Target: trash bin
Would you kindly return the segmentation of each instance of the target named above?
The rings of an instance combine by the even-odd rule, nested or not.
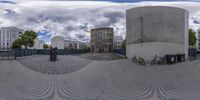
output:
[[[177,62],[184,62],[185,60],[185,54],[177,54]]]
[[[172,64],[176,63],[177,59],[177,55],[167,55],[165,56],[166,58],[167,64]]]

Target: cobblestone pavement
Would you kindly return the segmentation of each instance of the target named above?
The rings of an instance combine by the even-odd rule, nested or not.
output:
[[[86,54],[80,54],[75,56],[77,56],[85,59],[98,60],[104,61],[109,60],[115,60],[124,59],[124,57],[118,55],[113,53],[88,53]]]
[[[58,75],[46,74],[39,73],[29,69],[25,67],[17,61],[0,61],[0,100],[200,100],[200,61],[195,61],[180,63],[181,64],[157,66],[159,65],[152,66],[148,65],[144,66],[133,64],[130,60],[124,59],[125,60],[102,61],[93,61],[86,66],[76,71],[71,73]]]
[[[57,56],[58,60],[56,62],[52,62],[49,60],[49,56],[47,55],[33,55],[35,56],[30,56],[17,58],[17,62],[18,60],[20,63],[26,67],[27,67],[35,71],[47,74],[64,74],[68,73],[73,72],[80,69],[84,67],[90,63],[91,63],[91,60],[85,59],[82,58],[69,55],[65,56],[63,55],[59,55]]]

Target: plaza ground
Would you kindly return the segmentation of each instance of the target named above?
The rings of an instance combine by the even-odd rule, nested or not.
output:
[[[130,59],[126,59],[110,54],[110,56],[102,55],[93,55],[88,54],[84,55],[74,55],[58,56],[58,62],[48,62],[48,56],[42,55],[38,55],[26,57],[19,58],[16,60],[0,60],[0,100],[200,100],[200,60],[191,61],[187,61],[182,63],[178,63],[173,65],[164,65],[160,66],[158,65],[152,66],[148,65],[144,66],[132,63]],[[35,65],[41,65],[34,69]],[[105,58],[106,60],[102,60]]]

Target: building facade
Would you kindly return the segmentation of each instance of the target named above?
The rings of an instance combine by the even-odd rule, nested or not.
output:
[[[20,37],[20,36],[23,32],[23,30],[16,27],[2,27],[0,30],[0,49],[10,49],[12,45],[13,42]]]
[[[189,13],[187,10],[179,8],[174,7],[160,6],[147,6],[143,7],[139,7],[126,10],[126,51],[127,57],[131,58],[132,57],[137,56],[141,57],[145,59],[151,59],[156,55],[161,56],[161,57],[166,55],[167,54],[185,54],[187,59],[188,53],[188,39]]]
[[[34,47],[32,48],[37,49],[43,49],[43,44],[44,46],[45,42],[44,40],[39,40],[37,37],[34,41]]]
[[[57,47],[59,49],[83,49],[88,46],[87,45],[87,44],[83,42],[72,40],[65,40],[64,37],[58,36],[56,36],[52,38],[51,41],[51,45],[53,48]]]
[[[123,37],[121,36],[115,36],[114,39],[114,49],[121,49],[123,44]]]
[[[57,49],[64,49],[64,37],[58,36],[56,36],[52,38],[51,41],[51,45],[53,48],[57,47]]]
[[[113,28],[95,28],[97,29],[92,29],[91,32],[91,45],[90,43],[91,52],[96,53],[107,53],[112,52],[113,48],[113,37],[114,31],[113,33]]]
[[[83,49],[87,47],[87,44],[83,42],[70,40],[64,40],[64,47],[67,49]]]

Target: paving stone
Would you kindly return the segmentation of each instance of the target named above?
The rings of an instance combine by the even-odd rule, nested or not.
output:
[[[151,66],[149,65],[143,66],[132,63],[130,59],[124,59],[122,60],[96,61],[92,61],[80,69],[70,73],[54,74],[44,74],[26,67],[19,61],[12,60],[8,61],[0,61],[0,100],[200,100],[200,61],[198,60],[189,62],[179,63],[172,65],[165,65],[161,66],[159,65]],[[83,60],[83,58],[69,56],[64,58],[70,59]],[[64,65],[69,62],[64,62],[63,66]],[[28,59],[33,58],[31,57],[27,58]]]
[[[69,55],[68,56],[58,55],[58,60],[54,62],[52,62],[49,60],[49,56],[47,55],[33,55],[35,56],[30,56],[17,58],[17,62],[18,61],[26,67],[31,69],[35,71],[47,74],[64,74],[68,73],[73,72],[82,68],[89,64],[92,61],[87,59],[82,59],[82,58]]]

